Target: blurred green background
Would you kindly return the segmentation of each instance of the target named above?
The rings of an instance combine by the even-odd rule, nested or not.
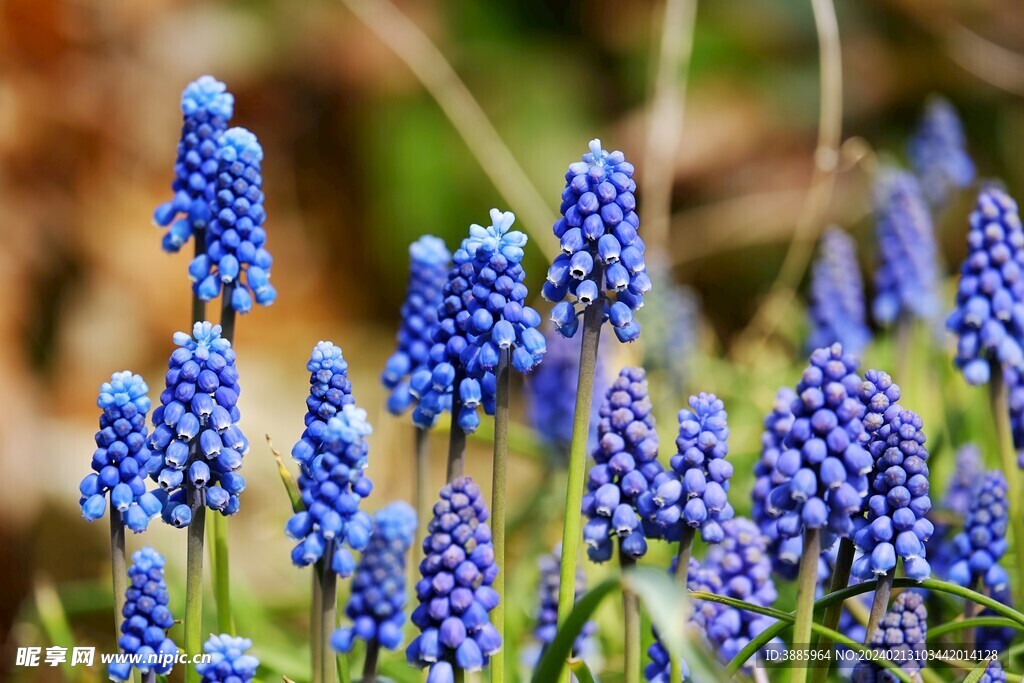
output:
[[[556,213],[565,169],[596,136],[634,161],[642,189],[664,3],[646,0],[401,2],[397,7],[437,45],[525,172],[525,177],[494,172],[495,157],[474,154],[422,83],[344,2],[96,2],[9,0],[0,4],[0,391],[0,680],[58,680],[60,670],[11,669],[17,644],[46,644],[62,635],[62,607],[76,643],[112,650],[106,528],[79,518],[77,484],[88,471],[96,422],[95,391],[111,372],[128,368],[147,377],[153,396],[160,391],[172,333],[189,324],[188,255],[164,255],[150,214],[167,197],[180,125],[179,94],[186,83],[205,72],[225,81],[236,97],[234,124],[251,128],[264,144],[269,241],[279,301],[238,321],[242,424],[253,445],[243,470],[248,483],[240,514],[230,520],[236,610],[241,632],[254,638],[267,681],[286,674],[303,681],[308,576],[291,565],[283,526],[290,509],[262,435],[270,434],[285,455],[302,430],[308,351],[319,338],[343,346],[357,397],[377,429],[371,440],[372,509],[412,494],[410,426],[385,412],[378,374],[391,349],[406,278],[407,244],[428,231],[454,244],[494,206],[512,209],[539,248],[527,250],[528,285],[536,295],[555,241],[543,219]],[[729,406],[737,465],[737,509],[745,510],[762,419],[778,386],[797,379],[805,320],[799,302],[782,311],[779,333],[755,350],[736,342],[778,271],[810,182],[818,122],[818,46],[810,3],[793,0],[717,0],[699,3],[691,64],[673,75],[679,86],[688,71],[684,103],[667,122],[666,173],[672,199],[669,237],[652,246],[703,301],[702,344],[689,391],[716,390]],[[928,94],[942,92],[958,106],[981,177],[1001,177],[1016,196],[1024,186],[1024,14],[1017,0],[838,0],[837,9],[843,51],[844,145],[826,220],[849,228],[861,244],[865,269],[871,265],[870,172],[876,158],[898,160]],[[947,450],[982,398],[966,389],[939,352],[930,368],[923,357],[907,391],[941,427]],[[514,642],[525,646],[533,599],[534,557],[559,536],[542,515],[512,539],[509,573]],[[541,452],[525,437],[513,459],[511,514],[545,481],[555,487],[541,507],[558,517],[560,479],[547,476]],[[144,537],[130,537],[129,550],[151,543],[168,557],[174,604],[181,615],[185,536],[156,522]],[[969,193],[943,213],[938,228],[948,264],[961,256]],[[686,399],[661,388],[663,449],[672,452],[674,413]],[[527,181],[538,189],[543,206],[509,206],[501,191]],[[487,484],[490,468],[486,438],[473,438],[469,471]],[[372,22],[390,31],[394,14],[370,2]],[[386,657],[385,671],[411,681],[400,654]],[[435,481],[440,486],[444,435],[434,438]],[[885,340],[868,350],[868,364],[890,358]],[[620,363],[639,359],[639,345],[615,349]],[[937,378],[960,393],[951,399],[927,383]],[[102,679],[98,668],[73,672],[85,681]],[[615,624],[615,604],[602,617]]]

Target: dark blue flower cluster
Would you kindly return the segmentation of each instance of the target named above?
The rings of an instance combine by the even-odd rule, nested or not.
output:
[[[933,98],[928,102],[918,129],[908,143],[908,150],[911,163],[931,204],[943,205],[954,191],[967,187],[975,178],[975,166],[965,148],[965,136],[961,122],[954,107],[945,98]]]
[[[425,234],[409,246],[410,272],[405,301],[401,308],[401,326],[397,335],[398,347],[394,354],[387,360],[381,382],[391,392],[387,404],[389,411],[397,415],[406,411],[412,403],[414,398],[410,391],[409,377],[420,369],[429,368],[430,354],[434,331],[438,323],[438,308],[443,301],[442,293],[451,261],[451,255],[442,239]]]
[[[927,623],[927,612],[922,594],[916,591],[904,591],[897,596],[893,605],[882,619],[878,627],[870,637],[869,646],[874,649],[890,653],[888,658],[912,677],[920,675],[920,662],[924,660],[923,653],[926,647]],[[881,673],[882,667],[863,657],[853,669],[852,683],[876,683],[896,679]]]
[[[180,98],[183,123],[174,170],[175,178],[172,184],[173,199],[157,207],[154,214],[154,223],[161,227],[169,227],[163,238],[163,249],[169,252],[177,252],[197,230],[205,230],[212,217],[210,205],[213,197],[218,168],[217,153],[220,147],[220,140],[233,114],[234,98],[222,83],[207,74],[187,85]]]
[[[210,204],[211,218],[207,231],[205,252],[195,256],[189,267],[189,274],[194,283],[194,291],[202,301],[210,301],[220,295],[222,283],[226,293],[230,289],[230,302],[235,311],[243,314],[250,311],[254,301],[263,306],[272,304],[278,294],[269,281],[272,257],[264,245],[266,241],[264,198],[261,171],[263,151],[255,136],[245,128],[232,128],[223,134],[217,155],[218,169],[216,183]]]
[[[524,233],[511,230],[515,217],[512,213],[491,209],[492,226],[486,227],[474,224],[470,228],[470,235],[456,252],[445,284],[430,356],[430,367],[419,370],[411,377],[411,392],[420,400],[412,418],[419,427],[431,427],[443,410],[450,408],[452,390],[457,390],[460,403],[458,426],[466,433],[474,432],[480,421],[477,409],[482,405],[487,414],[493,414],[496,388],[495,373],[503,352],[510,352],[512,366],[520,373],[528,373],[541,361],[546,349],[544,337],[538,329],[541,319],[538,313],[524,303],[529,293],[524,283],[525,273],[521,264],[527,239]]]
[[[531,667],[538,661],[544,650],[553,640],[556,634],[561,562],[561,547],[557,545],[552,554],[543,555],[538,562],[540,573],[538,588],[538,606],[534,636],[539,646],[528,660]],[[597,630],[596,622],[588,621],[583,626],[573,645],[572,656],[579,659],[585,659],[597,651],[594,636]],[[577,567],[575,593],[576,599],[586,591],[586,580],[582,569]]]
[[[1007,677],[1006,673],[1003,669],[1001,663],[997,660],[989,661],[986,671],[978,681],[978,683],[1007,683]]]
[[[982,465],[981,454],[976,445],[968,443],[958,449],[955,458],[955,467],[946,486],[941,509],[962,519],[967,517],[973,497],[973,492],[984,472]],[[948,571],[956,556],[954,540],[956,535],[955,527],[947,522],[933,520],[934,531],[929,544],[931,548],[931,562],[933,571],[940,579],[948,580]]]
[[[366,412],[352,404],[345,404],[335,415],[327,420],[321,434],[319,447],[312,459],[304,466],[300,491],[305,510],[294,514],[285,525],[288,537],[299,541],[292,551],[292,562],[298,566],[307,566],[325,557],[330,559],[330,569],[343,578],[353,575],[356,565],[350,550],[362,551],[367,547],[373,528],[371,517],[359,509],[360,501],[371,493],[373,485],[364,472],[367,465],[368,446],[364,438],[373,431],[366,419]]]
[[[124,524],[137,533],[144,532],[150,519],[161,512],[163,504],[158,495],[146,490],[145,478],[151,474],[151,467],[160,465],[159,459],[152,458],[147,445],[148,435],[146,419],[151,403],[147,395],[148,388],[141,376],[125,371],[112,374],[110,381],[101,385],[97,404],[103,412],[100,418],[100,430],[95,434],[96,449],[93,454],[91,466],[94,471],[85,477],[80,484],[80,504],[83,517],[89,521],[95,521],[105,515],[107,495],[110,496],[112,508],[117,510]]]
[[[251,683],[256,674],[260,661],[253,656],[245,653],[252,647],[252,642],[249,638],[236,637],[226,634],[220,635],[211,635],[204,645],[204,652],[212,656],[210,662],[196,665],[196,671],[201,675],[203,683]]]
[[[250,444],[237,425],[241,416],[237,406],[240,389],[238,383],[239,375],[235,365],[236,355],[229,341],[221,336],[221,327],[207,322],[196,322],[191,336],[183,332],[174,334],[174,343],[179,347],[171,354],[165,379],[166,387],[160,397],[161,404],[153,413],[154,429],[150,437],[150,449],[161,461],[153,469],[157,482],[169,495],[162,515],[166,522],[180,528],[189,526],[194,506],[203,504],[228,516],[239,510],[239,494],[245,489],[245,481],[239,471]],[[187,488],[193,488],[199,500],[187,500]]]
[[[348,365],[343,356],[341,348],[328,341],[319,341],[312,351],[306,368],[310,373],[310,395],[306,398],[307,412],[304,418],[305,429],[300,439],[293,447],[291,455],[301,466],[304,474],[314,458],[320,451],[329,420],[340,412],[344,406],[354,404],[351,389],[351,383],[347,374]]]
[[[870,340],[871,335],[865,320],[864,288],[856,253],[856,245],[852,237],[838,227],[832,227],[825,232],[821,239],[818,258],[813,267],[810,286],[810,312],[811,329],[808,341],[809,349],[819,348],[838,342],[850,353],[859,354]]]
[[[495,562],[490,528],[486,523],[489,513],[478,486],[469,477],[460,477],[442,487],[423,547],[426,556],[420,565],[421,580],[415,586],[420,605],[412,612],[412,622],[422,631],[408,647],[406,652],[409,663],[420,667],[429,666],[428,683],[455,683],[454,666],[469,672],[483,670],[491,656],[501,648],[501,638],[490,620],[489,612],[498,605],[499,596],[491,586],[500,570]]]
[[[388,650],[397,649],[401,643],[407,598],[406,585],[406,559],[417,530],[417,516],[415,510],[406,503],[400,501],[392,503],[375,514],[373,533],[357,567],[348,604],[344,613],[354,622],[351,627],[340,627],[333,635],[331,641],[333,647],[340,652],[350,652],[357,638],[367,642],[375,641]]]
[[[671,458],[671,466],[681,485],[681,495],[672,502],[668,484],[659,482],[657,497],[664,498],[667,505],[676,502],[681,506],[681,523],[694,529],[700,529],[702,537],[707,543],[720,543],[723,539],[722,522],[732,518],[734,510],[726,497],[734,466],[725,460],[728,449],[727,441],[729,434],[724,403],[714,395],[702,392],[689,398],[690,410],[681,410],[678,415],[679,430],[676,442],[678,453]],[[681,527],[677,527],[671,538],[677,537]]]
[[[920,581],[930,576],[931,568],[926,556],[926,545],[935,529],[926,516],[931,508],[928,457],[922,419],[913,412],[893,403],[886,415],[886,423],[872,434],[869,449],[874,459],[874,469],[868,501],[866,525],[855,533],[855,545],[864,554],[852,565],[852,575],[864,581],[887,573],[896,567],[897,558],[902,558],[907,577]],[[887,375],[870,371],[866,374],[865,393],[880,392],[883,386],[872,383],[875,378],[891,383]]]
[[[785,450],[777,458],[775,470],[785,482],[773,488],[768,498],[768,513],[779,517],[777,527],[780,537],[787,538],[801,535],[805,529],[823,529],[822,547],[827,548],[838,538],[850,536],[854,530],[853,517],[861,512],[863,500],[869,488],[868,475],[872,470],[873,459],[865,447],[869,438],[861,419],[866,411],[858,396],[863,380],[856,374],[857,362],[851,355],[843,353],[842,345],[834,344],[830,347],[815,350],[797,388],[798,399],[792,405],[793,423],[784,441]]]
[[[911,317],[926,320],[933,320],[940,310],[938,291],[938,259],[932,220],[916,178],[906,171],[887,169],[880,176],[875,188],[875,206],[879,261],[875,276],[876,295],[872,305],[873,318],[882,325],[889,325],[901,318]]]
[[[611,323],[620,342],[634,342],[640,335],[640,326],[633,318],[633,312],[642,306],[644,295],[652,289],[644,258],[645,245],[637,233],[639,225],[634,194],[636,185],[632,178],[634,168],[619,151],[610,153],[602,149],[600,139],[589,142],[590,152],[568,167],[560,210],[562,217],[553,225],[554,234],[560,241],[562,253],[556,257],[549,269],[543,292],[545,299],[556,302],[551,319],[565,337],[573,337],[579,325],[578,317],[586,307],[594,303],[604,307],[604,315]],[[571,294],[576,303],[564,299]],[[578,311],[575,303],[582,304]]]
[[[582,512],[589,518],[583,532],[589,558],[596,563],[611,559],[614,539],[620,539],[620,552],[632,558],[642,557],[647,551],[646,538],[659,538],[679,520],[679,500],[682,488],[677,479],[665,480],[665,491],[655,487],[657,477],[666,473],[657,459],[658,438],[644,369],[635,367],[625,367],[608,390],[601,407],[598,428],[598,444],[592,454],[596,464],[589,473],[586,493],[582,501]]]
[[[144,663],[150,655],[175,655],[178,651],[177,645],[167,636],[167,631],[174,623],[174,619],[168,607],[169,599],[164,573],[165,559],[151,547],[144,547],[132,555],[132,564],[128,569],[128,585],[125,596],[126,600],[122,613],[124,619],[118,644],[123,654],[139,655],[140,663],[135,665],[143,674],[152,671],[165,676],[172,668],[171,664],[156,663],[152,665]],[[113,662],[108,665],[109,678],[118,681],[131,680],[132,664],[127,662]]]
[[[1024,368],[1024,351],[1021,344],[1024,337],[1024,279],[1021,275],[1021,264],[1024,260],[1024,237],[1016,202],[1004,192],[995,188],[987,188],[980,193],[975,210],[970,214],[968,238],[968,253],[961,267],[956,300],[958,305],[947,320],[947,328],[958,336],[956,364],[969,384],[978,385],[988,383],[990,376],[990,364],[996,362],[1004,368]]]
[[[994,591],[1003,589],[1009,582],[1008,573],[998,564],[1008,547],[1006,536],[1009,517],[1008,485],[1001,471],[994,470],[987,473],[975,487],[963,531],[957,535],[954,541],[956,558],[949,571],[949,581],[965,587],[975,588],[979,580],[984,588]]]
[[[691,287],[679,283],[663,260],[651,258],[647,265],[649,276],[660,295],[646,302],[643,308],[636,312],[638,322],[644,328],[645,342],[642,347],[643,365],[650,373],[664,372],[673,395],[682,395],[688,385],[700,344],[701,303],[698,292]]]

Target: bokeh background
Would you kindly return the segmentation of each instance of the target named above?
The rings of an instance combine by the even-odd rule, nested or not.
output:
[[[113,371],[130,368],[159,392],[173,332],[189,325],[188,255],[165,255],[150,215],[167,198],[180,125],[179,93],[187,82],[206,72],[226,82],[236,98],[234,124],[251,128],[262,141],[276,303],[238,320],[242,428],[253,442],[243,470],[249,485],[240,515],[230,521],[236,608],[241,629],[256,640],[266,679],[305,678],[307,576],[291,565],[283,526],[290,509],[263,435],[269,433],[285,456],[302,430],[308,350],[322,338],[343,346],[357,397],[374,424],[369,473],[377,485],[371,508],[412,495],[411,427],[386,413],[378,376],[392,344],[406,278],[407,244],[426,231],[444,237],[451,247],[494,206],[514,210],[531,239],[526,265],[531,292],[538,292],[555,239],[550,233],[566,168],[595,136],[635,161],[642,191],[664,9],[661,1],[403,1],[396,6],[439,48],[523,171],[509,174],[501,157],[472,153],[463,136],[482,132],[457,128],[418,78],[350,8],[368,6],[371,26],[398,31],[390,7],[360,2],[223,2],[7,0],[0,4],[0,671],[2,680],[59,680],[62,670],[11,670],[17,644],[44,644],[63,638],[112,649],[106,525],[81,520],[76,486],[88,470],[96,421],[95,390]],[[810,3],[793,0],[719,0],[699,3],[691,64],[669,75],[681,97],[655,134],[670,147],[658,169],[671,192],[670,230],[653,246],[675,281],[692,287],[702,304],[687,386],[657,385],[664,449],[672,452],[674,414],[690,391],[715,390],[727,400],[739,462],[756,457],[761,419],[778,385],[795,382],[806,321],[799,297],[778,313],[779,326],[766,340],[746,329],[783,262],[811,180],[819,110],[818,43]],[[898,162],[927,96],[941,92],[959,108],[981,177],[1000,177],[1012,191],[1024,189],[1024,13],[1016,0],[838,0],[843,74],[843,148],[825,220],[847,227],[861,243],[866,272],[872,263],[871,174],[880,160]],[[557,482],[540,506],[559,516],[558,480],[528,429],[524,402],[517,393],[512,515],[545,482]],[[528,629],[537,554],[558,537],[558,527],[543,521],[512,537],[510,619]],[[129,549],[151,543],[167,555],[175,605],[182,605],[185,536],[156,522],[144,537],[129,537]],[[961,256],[969,193],[945,210],[937,228],[949,264]],[[472,439],[469,473],[490,479],[487,435]],[[509,205],[509,187],[536,187],[539,203]],[[643,342],[616,350],[613,365],[640,359]],[[434,437],[435,483],[441,485],[444,434]],[[385,661],[385,671],[411,681],[398,654]],[[753,478],[744,474],[736,483],[740,510]],[[98,668],[71,672],[83,680],[100,680]],[[868,352],[880,359],[890,353],[883,342]],[[983,400],[964,390],[963,403]]]

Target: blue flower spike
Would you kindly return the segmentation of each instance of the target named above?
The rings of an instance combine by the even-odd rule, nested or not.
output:
[[[1007,369],[1024,370],[1024,352],[1020,343],[1024,336],[1024,279],[1021,275],[1021,264],[1024,260],[1024,236],[1016,202],[1003,191],[992,187],[982,190],[969,220],[968,253],[961,267],[956,299],[956,308],[947,320],[947,328],[958,337],[955,364],[970,385],[988,384],[992,365]]]
[[[927,623],[927,611],[922,593],[915,591],[904,591],[897,596],[893,605],[881,620],[877,629],[870,636],[868,644],[872,649],[881,651],[914,680],[918,680],[926,649]],[[897,679],[882,673],[882,668],[867,658],[862,658],[854,668],[851,679],[853,683],[873,683]]]
[[[351,593],[345,613],[353,625],[339,628],[332,636],[331,645],[339,652],[350,652],[356,639],[369,643],[374,642],[389,650],[396,650],[401,644],[407,598],[406,583],[406,562],[417,528],[416,511],[406,503],[400,501],[390,504],[375,514],[373,533],[356,569]]]
[[[342,410],[344,406],[354,404],[350,381],[347,373],[348,365],[343,356],[342,349],[329,341],[319,341],[313,349],[306,367],[310,374],[310,393],[306,400],[307,410],[305,417],[305,429],[300,439],[294,446],[291,453],[294,460],[306,470],[321,449],[328,421]]]
[[[401,308],[401,326],[397,336],[398,348],[387,361],[382,376],[382,383],[390,392],[387,407],[392,414],[399,415],[406,411],[414,401],[409,379],[418,370],[430,368],[430,350],[433,343],[433,335],[438,323],[438,308],[442,302],[442,292],[451,262],[451,255],[442,239],[425,234],[409,246],[410,270],[406,296]]]
[[[252,647],[252,642],[249,638],[237,637],[226,634],[211,635],[204,645],[204,653],[211,655],[211,662],[196,665],[196,670],[200,675],[203,683],[252,683],[259,665],[259,660],[246,652]]]
[[[149,449],[146,419],[151,403],[148,397],[148,388],[141,376],[126,370],[114,374],[100,388],[97,404],[102,411],[95,439],[96,446],[91,463],[93,471],[83,479],[80,485],[80,504],[83,516],[87,521],[94,521],[105,515],[108,497],[111,502],[112,514],[118,514],[125,525],[137,534],[145,531],[151,518],[159,514],[163,506],[158,494],[147,491],[145,479],[151,474],[151,467],[159,465],[159,459],[153,457]]]
[[[935,97],[928,102],[918,128],[908,143],[908,151],[912,166],[920,180],[930,204],[937,206],[944,206],[956,191],[964,189],[972,183],[975,177],[975,166],[966,149],[966,139],[962,124],[956,111],[949,101],[940,97]]]
[[[811,349],[823,347],[838,342],[850,353],[859,354],[870,340],[870,333],[865,320],[864,288],[856,253],[856,244],[851,236],[838,227],[832,227],[825,232],[821,239],[818,258],[812,269],[810,289],[810,312],[811,330],[807,344]]]
[[[132,564],[128,569],[128,578],[120,637],[118,643],[120,651],[127,655],[137,655],[140,663],[135,665],[142,674],[153,672],[160,675],[167,675],[173,666],[169,663],[148,663],[149,656],[166,655],[171,658],[178,653],[178,646],[167,636],[167,632],[174,624],[174,619],[168,607],[169,597],[164,574],[165,559],[151,547],[144,547],[132,555]],[[108,674],[112,681],[130,681],[132,676],[132,664],[125,662],[113,662],[108,665]]]
[[[993,591],[1003,590],[1009,583],[1008,573],[998,564],[1008,548],[1006,535],[1009,518],[1008,484],[1000,471],[994,470],[987,473],[975,487],[963,530],[954,540],[955,560],[949,570],[949,581],[972,589],[980,582],[983,588]]]
[[[223,135],[217,155],[218,170],[214,194],[210,204],[211,216],[206,237],[205,251],[194,258],[188,269],[196,295],[204,301],[210,301],[221,295],[222,286],[234,311],[244,314],[250,311],[254,302],[262,306],[271,305],[278,294],[269,281],[272,257],[265,246],[267,236],[264,224],[266,219],[261,171],[263,151],[255,135],[243,128],[228,129]]]
[[[546,299],[555,303],[551,317],[557,329],[566,337],[574,336],[579,326],[579,317],[588,306],[595,304],[603,307],[603,320],[610,321],[619,342],[633,342],[639,337],[640,327],[633,314],[641,307],[651,285],[644,258],[645,244],[638,235],[639,221],[636,211],[634,168],[620,151],[609,152],[603,149],[599,139],[590,141],[590,151],[568,168],[560,209],[561,217],[553,226],[554,235],[560,240],[562,253],[553,260],[542,293]]]
[[[778,518],[769,514],[768,497],[772,490],[786,481],[786,477],[776,471],[776,465],[781,454],[785,450],[784,441],[792,425],[794,418],[791,408],[796,398],[795,392],[789,387],[782,387],[776,394],[773,410],[766,415],[763,424],[760,458],[754,469],[755,482],[752,494],[752,517],[768,540],[767,551],[772,563],[773,570],[781,577],[791,580],[796,578],[800,558],[802,554],[802,537],[782,537],[777,530]]]
[[[502,647],[501,639],[488,614],[498,605],[498,593],[491,587],[499,569],[495,562],[490,527],[486,524],[489,513],[479,488],[469,477],[460,477],[445,485],[441,490],[423,547],[426,556],[420,565],[421,579],[415,588],[420,605],[413,611],[411,619],[421,632],[408,646],[406,652],[408,663],[421,668],[429,666],[428,683],[455,683],[454,667],[470,672],[479,671],[486,667],[490,657]]]
[[[165,377],[166,387],[160,396],[161,405],[153,411],[153,431],[150,437],[150,449],[158,459],[150,473],[167,495],[162,517],[166,522],[180,528],[188,527],[193,511],[186,499],[186,489],[189,484],[198,492],[202,504],[225,515],[231,515],[238,511],[245,481],[239,471],[250,444],[239,428],[240,413],[237,404],[240,391],[235,353],[229,341],[221,336],[221,327],[207,322],[196,322],[191,335],[180,331],[173,336],[177,347],[170,357]]]
[[[233,114],[234,98],[223,83],[208,75],[204,75],[189,84],[182,93],[181,104],[183,123],[174,170],[175,177],[172,185],[173,199],[158,206],[154,214],[154,224],[168,228],[161,243],[165,251],[176,252],[197,232],[207,228],[213,216],[210,204],[213,199],[219,167],[217,156],[221,139]]]

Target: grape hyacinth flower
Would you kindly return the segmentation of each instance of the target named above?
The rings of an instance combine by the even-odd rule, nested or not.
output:
[[[681,484],[681,495],[678,499],[681,510],[681,525],[700,530],[702,538],[709,543],[720,543],[723,539],[722,523],[732,518],[733,509],[728,500],[729,481],[733,473],[733,466],[725,460],[728,450],[727,441],[729,434],[724,403],[713,394],[701,393],[689,398],[690,410],[681,410],[678,415],[679,430],[676,442],[678,451],[671,459],[671,466],[678,479],[658,479],[656,498],[671,499],[675,493],[668,494],[664,492],[671,480]],[[679,535],[682,527],[676,527],[671,539]]]
[[[151,518],[159,514],[163,506],[158,496],[146,490],[145,478],[151,473],[151,466],[160,462],[152,458],[147,444],[148,434],[146,419],[151,403],[147,395],[149,389],[141,376],[127,371],[113,373],[109,381],[101,384],[97,404],[102,411],[99,423],[101,429],[95,434],[96,449],[93,454],[91,466],[94,471],[85,477],[80,484],[80,503],[83,517],[91,523],[105,515],[107,496],[122,523],[136,533],[145,531]]]
[[[364,640],[370,647],[380,646],[390,650],[398,649],[402,641],[402,628],[405,621],[406,589],[406,560],[417,529],[417,518],[415,510],[405,502],[392,503],[375,514],[373,533],[356,569],[350,597],[345,612],[354,624],[339,628],[332,636],[331,645],[340,652],[350,652],[356,639]]]
[[[976,646],[983,650],[1005,651],[1011,644],[1017,633],[1017,629],[1011,626],[985,626],[976,628]],[[992,599],[1011,608],[1013,604],[1012,594],[1008,583],[1000,587],[990,590],[989,594]],[[1000,615],[990,608],[986,608],[979,613],[978,617],[999,617]]]
[[[236,355],[229,341],[221,336],[221,326],[205,322],[195,322],[191,336],[181,331],[174,335],[175,350],[170,356],[165,388],[160,397],[161,405],[153,411],[154,429],[150,437],[150,450],[163,461],[154,477],[169,496],[163,512],[164,521],[180,528],[187,527],[192,520],[193,506],[202,504],[225,515],[232,515],[239,510],[239,496],[245,487],[245,480],[239,472],[244,455],[248,452],[249,443],[238,427],[240,415],[237,405],[240,389],[238,383],[239,375],[235,365]],[[190,487],[201,497],[196,501],[188,501],[186,493]]]
[[[165,559],[151,547],[144,547],[132,555],[132,564],[128,569],[128,585],[125,596],[126,600],[122,613],[124,618],[118,643],[121,652],[127,655],[137,655],[140,662],[135,664],[141,673],[154,672],[161,675],[167,675],[172,668],[171,663],[148,663],[148,657],[155,654],[172,656],[178,653],[178,647],[167,635],[167,631],[174,623],[174,619],[168,607],[169,599],[164,573]],[[116,681],[130,681],[132,672],[132,664],[128,662],[113,662],[108,665],[109,678]]]
[[[1019,264],[1024,260],[1024,237],[1016,202],[1001,190],[992,187],[982,190],[969,220],[968,253],[961,267],[956,299],[957,307],[947,320],[947,328],[959,337],[955,363],[968,383],[975,385],[987,384],[990,378],[990,364],[997,364],[1003,368],[1024,369],[1024,351],[1020,345],[1024,335],[1024,281]]]
[[[566,338],[574,336],[579,326],[578,316],[593,303],[602,306],[602,320],[609,319],[619,342],[633,342],[639,337],[640,329],[632,314],[643,305],[644,296],[651,290],[651,280],[646,271],[643,240],[638,236],[639,219],[636,213],[634,168],[618,150],[610,153],[602,149],[600,139],[590,141],[590,152],[568,167],[560,211],[562,216],[553,226],[554,235],[560,240],[562,253],[555,258],[549,270],[543,290],[544,297],[555,304],[551,319]]]
[[[920,676],[920,664],[926,646],[927,624],[927,612],[922,594],[916,591],[905,591],[898,595],[892,607],[883,618],[877,629],[870,635],[869,646],[873,649],[889,653],[888,659],[912,676]],[[853,670],[852,683],[874,683],[890,679],[881,675],[881,667],[868,659],[862,658]]]
[[[278,294],[269,281],[272,257],[265,247],[266,240],[264,199],[261,171],[263,151],[255,135],[243,128],[231,128],[223,134],[217,155],[218,169],[215,191],[210,204],[211,216],[206,237],[205,251],[194,258],[189,267],[189,274],[194,283],[194,293],[203,301],[210,301],[219,296],[223,285],[225,295],[234,311],[244,314],[250,311],[254,301],[263,307],[272,304]]]
[[[557,617],[561,559],[561,548],[557,545],[552,553],[543,555],[538,562],[540,573],[538,588],[538,606],[534,636],[539,646],[531,650],[525,658],[530,667],[534,666],[554,639],[557,629]],[[587,621],[574,642],[571,656],[576,659],[585,659],[596,652],[597,645],[594,639],[597,628],[596,622]],[[575,589],[577,600],[586,590],[586,580],[582,570],[577,570]]]
[[[619,539],[621,553],[633,559],[641,558],[647,551],[647,538],[662,538],[665,529],[678,522],[679,509],[676,504],[682,491],[679,483],[668,482],[665,493],[653,489],[656,478],[665,472],[658,460],[658,438],[644,370],[635,366],[623,369],[606,394],[600,410],[598,445],[593,452],[595,465],[590,471],[587,483],[587,494],[583,497],[582,512],[588,519],[583,534],[589,558],[595,562],[605,562],[611,558],[613,550],[612,539]],[[646,493],[651,493],[646,516],[641,511],[641,498]],[[663,520],[658,514],[664,507],[671,516]]]
[[[305,429],[300,439],[294,446],[291,453],[294,460],[299,463],[305,473],[312,462],[321,449],[328,421],[335,416],[347,405],[355,404],[347,372],[348,365],[343,356],[342,349],[329,341],[319,341],[313,349],[306,367],[310,374],[310,395],[306,398],[307,411],[304,418]]]
[[[390,392],[387,407],[392,414],[400,415],[410,407],[414,399],[410,390],[409,377],[419,370],[429,368],[429,354],[433,341],[433,335],[438,322],[438,308],[443,301],[442,292],[451,262],[451,255],[442,239],[425,234],[409,246],[410,272],[405,301],[401,308],[401,326],[397,335],[398,348],[387,361],[382,376],[382,383]]]
[[[945,493],[940,507],[942,511],[950,513],[962,519],[967,516],[973,497],[973,491],[984,473],[980,451],[975,444],[969,443],[958,448],[955,457],[955,467],[946,486]],[[948,571],[956,554],[954,543],[955,531],[952,525],[933,520],[934,532],[930,541],[933,573],[941,579],[948,580]]]
[[[494,563],[490,529],[487,524],[488,510],[479,488],[469,477],[460,477],[442,487],[423,546],[426,556],[420,565],[421,579],[415,588],[420,605],[413,611],[411,620],[422,631],[409,645],[406,652],[409,663],[419,667],[429,667],[428,683],[455,683],[454,667],[470,672],[485,668],[489,658],[501,648],[501,639],[490,620],[489,612],[497,606],[498,596],[491,586],[500,568]]]
[[[367,547],[373,528],[371,517],[359,509],[360,501],[371,493],[373,485],[364,472],[367,465],[368,446],[365,439],[373,431],[366,419],[366,412],[352,404],[344,404],[339,412],[327,420],[321,434],[319,448],[305,467],[301,495],[306,510],[294,514],[286,524],[286,534],[298,542],[292,552],[292,562],[299,567],[308,566],[326,557],[329,572],[345,578],[352,575],[356,565],[350,550],[362,551]]]
[[[1002,590],[1009,582],[1008,573],[998,564],[1008,547],[1006,536],[1009,514],[1008,487],[1002,472],[994,470],[987,473],[976,486],[963,530],[954,540],[956,558],[949,571],[949,581],[968,588],[974,588],[980,580],[983,587],[993,591]]]
[[[233,114],[234,98],[225,85],[207,74],[188,84],[182,93],[181,104],[183,123],[174,170],[175,176],[172,186],[173,199],[158,206],[153,216],[156,226],[169,228],[162,240],[163,250],[176,253],[196,231],[205,230],[213,216],[210,206],[213,197],[219,167],[217,157],[221,139]]]
[[[251,683],[259,666],[259,660],[253,656],[245,653],[252,647],[252,642],[249,638],[235,637],[225,633],[220,635],[211,635],[204,645],[203,651],[212,657],[210,662],[195,665],[203,683]]]
[[[813,267],[810,286],[810,309],[811,329],[808,341],[809,349],[819,348],[838,342],[850,353],[859,354],[870,340],[870,332],[865,321],[864,287],[857,259],[855,242],[852,237],[838,227],[831,227],[822,235],[818,258]]]
[[[1024,469],[1024,372],[1015,368],[1004,368],[1003,373],[1004,383],[1006,387],[1011,433],[1013,446],[1017,453],[1017,461],[1018,467]]]
[[[883,326],[891,325],[901,319],[933,320],[940,310],[938,295],[938,256],[932,220],[921,194],[921,189],[915,177],[906,171],[886,168],[875,185],[875,209],[877,224],[878,258],[879,264],[875,274],[876,295],[872,305],[872,312],[876,321]]]
[[[984,674],[978,679],[978,683],[1007,683],[1007,677],[1006,673],[1003,669],[1001,663],[997,660],[991,660],[988,664]]]
[[[954,107],[945,98],[937,97],[931,99],[927,104],[919,127],[908,143],[908,151],[911,163],[931,204],[936,207],[945,204],[953,192],[967,187],[975,178],[975,166],[965,148],[965,136],[961,122]]]

